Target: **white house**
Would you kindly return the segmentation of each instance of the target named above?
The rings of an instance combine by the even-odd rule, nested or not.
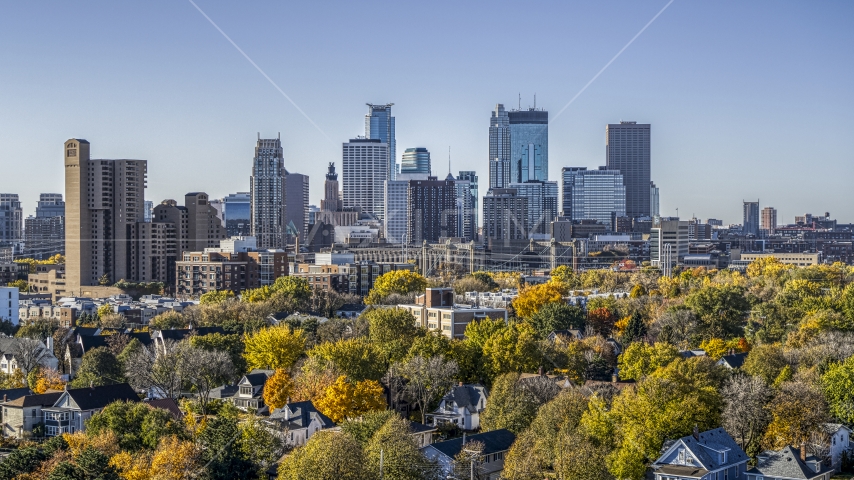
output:
[[[484,433],[435,443],[422,448],[422,452],[428,459],[437,463],[443,474],[443,478],[449,478],[453,471],[455,457],[461,452],[466,444],[476,441],[483,444],[483,449],[475,458],[475,467],[481,476],[477,478],[484,478],[488,480],[498,480],[503,469],[505,456],[515,440],[515,435],[505,428]]]
[[[22,339],[4,336],[0,338],[0,372],[7,374],[11,374],[19,369],[20,359],[15,357],[21,352],[21,343]],[[58,366],[58,361],[53,352],[53,338],[47,337],[47,343],[39,341],[34,346],[35,352],[26,352],[27,355],[34,354],[39,365],[51,369],[56,370]]]
[[[266,421],[268,425],[280,435],[288,445],[296,447],[303,446],[317,430],[335,428],[335,423],[316,409],[311,401],[305,401],[286,404],[281,408],[273,411]]]
[[[844,425],[832,423],[824,424],[824,430],[828,436],[828,441],[829,455],[831,462],[831,466],[838,471],[841,466],[841,456],[843,452],[850,451],[850,438],[851,430]]]
[[[427,424],[437,426],[443,423],[451,423],[464,430],[477,430],[479,426],[479,416],[485,408],[488,394],[484,386],[474,384],[468,385],[461,384],[452,388],[450,392],[443,397],[437,409],[427,415]]]
[[[268,370],[255,369],[241,378],[237,385],[239,391],[230,399],[235,406],[244,410],[261,411],[266,411],[266,406],[263,399],[263,389],[267,379],[273,375],[274,371]]]
[[[729,435],[723,428],[719,428],[699,433],[695,428],[693,435],[689,435],[674,441],[663,449],[662,455],[652,464],[655,480],[669,480],[685,478],[692,478],[708,480],[740,479],[745,478],[748,456]]]
[[[101,411],[109,404],[117,401],[138,402],[140,398],[127,382],[111,385],[85,388],[71,389],[64,391],[57,401],[50,407],[41,409],[44,413],[45,435],[49,437],[79,431],[85,431],[86,420],[96,413]]]
[[[19,289],[16,287],[8,287],[4,286],[0,288],[0,320],[9,320],[16,326],[19,322]]]

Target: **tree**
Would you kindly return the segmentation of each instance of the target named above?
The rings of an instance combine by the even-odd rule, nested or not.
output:
[[[272,287],[273,291],[286,297],[297,303],[301,303],[307,301],[310,297],[312,292],[309,284],[307,280],[303,278],[290,276],[284,276],[277,278]]]
[[[383,360],[382,354],[372,342],[363,338],[354,338],[331,343],[326,343],[318,345],[309,352],[309,356],[316,357],[331,363],[341,373],[353,381],[372,380],[379,380],[386,372],[386,365]]]
[[[431,478],[436,469],[431,467],[427,459],[421,452],[410,432],[409,422],[396,415],[386,421],[372,437],[365,447],[369,468],[372,472],[376,472],[378,478],[390,480],[418,480]]]
[[[187,472],[197,471],[199,452],[193,442],[184,440],[174,435],[163,438],[158,446],[151,459],[150,472],[152,478],[159,480],[185,480],[187,477]]]
[[[481,416],[481,430],[486,431],[501,429],[507,429],[517,434],[526,429],[535,418],[538,408],[559,394],[560,389],[556,384],[547,378],[544,379],[551,385],[537,385],[542,388],[537,393],[533,388],[529,388],[527,384],[531,379],[522,380],[519,373],[507,373],[496,378],[485,408]]]
[[[210,390],[231,380],[235,373],[233,365],[227,353],[220,351],[209,351],[187,345],[182,347],[183,351],[179,358],[181,363],[176,367],[182,370],[184,379],[194,388],[203,414],[207,415],[207,407],[210,400]]]
[[[706,352],[706,355],[715,360],[718,360],[728,353],[729,346],[728,342],[718,338],[712,338],[705,340],[700,344],[700,348]]]
[[[315,433],[304,447],[296,450],[290,455],[284,458],[278,470],[278,480],[371,480],[375,478],[372,472],[364,468],[367,463],[367,458],[363,450],[355,440],[343,433],[326,430],[322,430]]]
[[[488,339],[483,348],[483,355],[490,372],[494,375],[511,372],[535,372],[542,363],[542,359],[536,333],[528,323],[514,323],[507,326]]]
[[[210,351],[222,351],[228,354],[237,372],[240,373],[246,371],[246,361],[243,356],[244,350],[244,344],[240,335],[236,334],[223,334],[217,332],[204,335],[193,335],[189,337],[189,342],[191,346]]]
[[[164,437],[175,435],[180,436],[184,434],[182,426],[174,420],[170,412],[152,407],[144,403],[119,402],[110,403],[100,412],[94,414],[87,423],[86,435],[91,438],[108,431],[114,433],[118,440],[118,444],[121,449],[134,452],[145,449],[154,450]]]
[[[823,394],[818,388],[801,381],[783,382],[773,400],[767,406],[772,419],[765,433],[763,441],[763,447],[771,449],[780,449],[788,445],[798,445],[809,442],[813,434],[820,432],[824,424],[828,419],[827,405]]]
[[[647,336],[647,327],[640,312],[635,311],[630,317],[622,336],[622,341],[624,346],[643,339]]]
[[[369,294],[365,299],[365,303],[369,305],[380,304],[384,298],[392,294],[406,295],[413,292],[421,292],[425,290],[427,286],[427,282],[425,278],[419,274],[408,270],[395,270],[382,275],[375,280],[374,285]]]
[[[750,310],[750,304],[745,296],[745,289],[740,286],[729,284],[709,284],[693,291],[685,298],[685,305],[692,309],[700,320],[700,329],[703,336],[724,338],[739,334],[746,312]]]
[[[314,401],[322,396],[328,387],[332,385],[338,377],[339,373],[331,363],[316,357],[309,357],[303,364],[295,380],[292,401]]]
[[[200,454],[199,462],[205,465],[206,478],[212,480],[247,479],[255,477],[253,465],[239,446],[239,435],[234,434],[239,431],[238,418],[232,413],[224,415],[220,414],[210,418],[206,421],[205,426],[200,432],[197,438]]]
[[[217,291],[212,291],[205,293],[200,296],[199,303],[202,304],[214,304],[221,303],[230,299],[236,298],[234,292],[230,290],[221,290]]]
[[[155,395],[160,395],[175,399],[179,398],[184,384],[186,371],[183,367],[183,355],[193,353],[186,342],[177,343],[168,339],[161,350],[154,344],[137,348],[129,352],[124,363],[124,373],[131,386],[139,390],[143,390]]]
[[[60,391],[64,389],[66,383],[62,378],[59,372],[55,370],[44,368],[46,369],[39,369],[38,377],[35,383],[35,388],[32,390],[37,394],[42,394],[50,390],[55,390]]]
[[[611,309],[604,307],[600,307],[591,309],[591,305],[588,305],[587,332],[588,335],[600,335],[604,337],[610,336],[616,322],[616,319]]]
[[[100,386],[125,382],[122,366],[114,355],[106,347],[97,347],[84,353],[81,363],[76,376],[70,383],[71,388],[83,388],[93,386]]]
[[[404,389],[404,395],[410,400],[412,404],[417,405],[421,413],[421,424],[426,423],[426,413],[431,406],[450,390],[454,383],[454,379],[458,371],[457,363],[452,360],[448,361],[439,356],[428,358],[416,356],[393,368],[398,374],[407,380]]]
[[[771,419],[766,406],[773,397],[773,392],[761,378],[744,375],[736,375],[729,379],[721,392],[725,402],[722,418],[724,428],[748,454],[753,455],[759,452],[759,441]]]
[[[47,353],[45,345],[39,340],[31,338],[18,338],[12,344],[11,351],[18,369],[20,369],[25,376],[35,369],[39,367],[44,356]]]
[[[160,314],[151,319],[149,323],[149,328],[155,330],[182,329],[187,328],[188,322],[181,313],[171,310]]]
[[[619,357],[618,361],[620,377],[627,380],[639,380],[652,373],[658,369],[667,365],[679,357],[679,353],[675,346],[660,342],[651,345],[641,342],[630,343],[626,349]]]
[[[265,381],[263,395],[264,403],[272,410],[281,408],[287,403],[294,391],[294,383],[286,369],[277,369],[273,375]]]
[[[322,397],[316,401],[315,405],[320,411],[334,422],[338,423],[349,417],[354,417],[373,410],[385,409],[386,404],[383,398],[383,390],[378,381],[368,380],[357,382],[348,381],[346,377],[340,376],[326,391]]]
[[[544,338],[554,331],[569,329],[577,329],[583,331],[585,327],[585,314],[583,310],[576,306],[571,306],[561,301],[546,304],[536,313],[530,319],[530,323],[536,330],[540,337]]]
[[[19,279],[21,280],[16,280],[12,282],[7,283],[7,286],[14,287],[18,288],[20,293],[25,293],[29,292],[29,285],[27,280]]]
[[[248,459],[254,467],[257,477],[265,475],[266,470],[276,463],[283,455],[285,448],[284,439],[266,427],[259,416],[252,415],[240,423],[239,430],[240,436],[236,443],[244,458]]]
[[[378,430],[389,420],[395,418],[400,418],[399,414],[392,410],[381,410],[368,412],[358,417],[345,419],[340,425],[342,431],[346,434],[354,439],[364,448]]]
[[[267,369],[290,368],[303,353],[305,347],[306,339],[303,330],[292,330],[285,325],[263,328],[256,333],[244,336],[245,350],[244,356],[249,369],[260,368]]]
[[[847,424],[854,423],[854,409],[851,408],[854,403],[854,357],[850,357],[842,363],[831,365],[821,377],[821,383],[825,396],[829,405],[829,411],[832,416]]]
[[[745,359],[742,369],[745,373],[762,378],[767,384],[771,385],[783,369],[787,364],[786,360],[781,347],[779,344],[765,344],[758,345],[752,349]]]
[[[413,340],[412,344],[406,356],[407,359],[417,356],[428,358],[435,356],[449,357],[451,354],[452,342],[449,338],[442,334],[437,332],[427,332],[425,335],[417,337]]]
[[[553,282],[546,283],[527,287],[520,291],[518,296],[511,302],[518,316],[524,318],[530,318],[535,314],[543,307],[549,303],[562,302],[563,296],[565,292],[563,285]]]
[[[691,310],[684,308],[671,308],[663,313],[660,317],[654,321],[651,327],[651,336],[657,342],[664,342],[673,344],[678,348],[685,349],[689,348],[692,343],[692,337],[697,333],[697,318]]]
[[[382,352],[386,361],[391,362],[401,360],[411,346],[412,341],[418,333],[415,323],[415,317],[407,310],[395,307],[396,308],[386,308],[372,309],[362,315],[369,323],[369,337],[378,350]]]

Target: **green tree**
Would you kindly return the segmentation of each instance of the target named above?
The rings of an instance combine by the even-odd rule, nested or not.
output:
[[[365,447],[365,452],[370,470],[377,473],[376,478],[380,478],[379,472],[383,473],[381,478],[391,480],[416,480],[427,479],[431,477],[429,465],[427,458],[422,454],[409,429],[409,422],[395,415],[385,422],[372,437]]]
[[[627,380],[639,380],[652,373],[659,368],[666,366],[679,357],[678,349],[672,345],[660,342],[651,345],[641,342],[630,343],[622,355],[618,357],[620,377]]]
[[[181,313],[171,310],[160,314],[151,319],[149,323],[149,328],[156,330],[181,329],[187,328],[188,322]]]
[[[648,330],[646,325],[640,312],[636,311],[630,317],[622,336],[622,341],[624,346],[643,339],[646,337]]]
[[[213,480],[246,479],[254,478],[255,474],[252,464],[235,437],[235,432],[240,431],[237,416],[230,413],[225,415],[222,414],[209,418],[197,438],[201,453],[201,461],[206,467],[206,478]]]
[[[95,437],[107,431],[114,433],[118,439],[120,448],[129,451],[138,451],[143,449],[154,450],[162,438],[173,435],[183,436],[184,432],[182,425],[176,422],[169,411],[154,408],[144,403],[120,402],[109,403],[102,411],[95,414],[87,421],[86,435],[91,438]]]
[[[435,356],[448,357],[451,355],[452,341],[440,333],[436,332],[427,332],[425,335],[417,337],[412,341],[412,344],[407,353],[405,359],[411,358],[415,356],[420,356],[426,358],[430,358]]]
[[[545,305],[536,313],[531,317],[530,322],[540,336],[544,338],[553,331],[569,329],[575,329],[584,330],[586,315],[582,309],[576,306],[571,306],[563,302],[553,302]]]
[[[106,347],[98,347],[84,353],[81,363],[76,376],[70,383],[70,388],[83,388],[91,386],[100,386],[125,382],[122,366],[116,357]]]
[[[685,303],[697,316],[700,320],[700,332],[707,337],[727,338],[739,334],[746,312],[750,311],[750,304],[745,296],[745,289],[740,286],[729,284],[709,284],[693,291],[685,298]]]
[[[285,458],[279,466],[278,475],[278,480],[372,480],[376,478],[374,473],[365,467],[368,463],[367,457],[357,441],[343,433],[326,430],[322,430],[315,433],[304,447],[297,449]]]
[[[496,378],[490,393],[486,407],[481,415],[481,428],[485,431],[501,429],[507,429],[518,434],[527,428],[534,419],[538,408],[559,394],[560,389],[554,382],[546,377],[535,377],[524,379],[517,373],[507,373]]]
[[[512,323],[488,339],[483,348],[483,355],[490,372],[493,376],[511,372],[535,372],[543,361],[539,346],[536,332],[528,323]]]
[[[240,373],[247,371],[246,361],[243,356],[244,350],[244,344],[240,335],[236,334],[223,334],[216,332],[205,335],[194,335],[189,338],[190,344],[194,347],[209,351],[221,351],[228,354],[236,370]]]
[[[779,376],[781,371],[787,366],[787,362],[783,353],[782,347],[778,344],[765,344],[755,346],[748,354],[741,369],[747,374],[760,377],[769,385],[773,384],[774,380]]]
[[[29,290],[29,285],[27,281],[28,280],[19,279],[21,280],[16,280],[12,282],[7,283],[7,286],[11,287],[15,287],[19,289],[19,292],[23,293],[27,293]]]
[[[854,423],[854,380],[854,355],[843,362],[831,365],[821,377],[821,383],[825,396],[829,405],[829,411],[832,416],[847,424]]]
[[[349,436],[356,440],[364,448],[378,430],[389,420],[395,418],[400,418],[398,413],[392,410],[381,410],[368,412],[359,417],[346,419],[340,425],[342,431]]]
[[[365,303],[371,305],[380,303],[387,297],[392,294],[397,294],[404,295],[415,292],[423,292],[427,286],[427,282],[425,278],[419,274],[408,270],[395,270],[382,275],[375,280],[374,285],[369,294],[365,299]]]
[[[389,363],[402,359],[411,346],[413,340],[419,332],[415,325],[415,318],[407,309],[396,308],[375,308],[363,314],[369,325],[369,338]]]

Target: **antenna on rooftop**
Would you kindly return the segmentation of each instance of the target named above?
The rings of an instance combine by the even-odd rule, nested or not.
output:
[[[448,158],[449,170],[449,175],[451,175],[451,146],[449,146],[449,154]]]
[[[536,92],[534,95],[534,109],[536,109]]]
[[[518,110],[521,110],[521,93],[519,93],[518,102]]]

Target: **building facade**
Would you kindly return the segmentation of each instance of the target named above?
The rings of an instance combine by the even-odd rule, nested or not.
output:
[[[571,220],[576,221],[587,219],[592,219],[602,224],[611,225],[612,230],[616,230],[616,218],[626,216],[626,188],[623,183],[623,176],[618,170],[607,170],[604,166],[598,169],[578,171],[573,177],[573,185],[571,189],[572,206],[571,213]]]
[[[407,237],[413,243],[420,244],[425,241],[432,243],[438,242],[440,238],[455,237],[457,232],[456,213],[456,190],[454,178],[449,174],[445,180],[439,180],[435,177],[429,177],[425,180],[410,180],[408,190],[408,204],[409,212],[407,226]]]
[[[309,177],[305,175],[296,173],[292,173],[285,171],[285,203],[286,209],[285,220],[287,226],[293,225],[299,234],[299,240],[303,243],[308,232],[309,208]]]
[[[509,188],[516,190],[518,196],[527,198],[527,214],[528,238],[543,239],[549,238],[550,223],[557,217],[558,207],[558,182],[538,181],[532,181],[521,183],[510,183]]]
[[[249,192],[239,192],[230,194],[223,198],[223,218],[226,229],[226,233],[228,237],[237,236],[249,236],[251,233],[251,196]]]
[[[561,173],[561,206],[560,213],[562,217],[572,218],[572,201],[573,187],[575,180],[575,176],[582,172],[587,170],[587,167],[563,167]]]
[[[491,113],[489,132],[489,189],[498,188],[503,188],[512,181],[510,176],[511,170],[511,152],[510,129],[509,115],[502,104],[497,104],[495,108]]]
[[[426,148],[420,147],[415,148],[407,148],[403,154],[400,167],[400,174],[420,174],[431,175],[431,161],[429,152]]]
[[[623,176],[623,181],[626,188],[626,211],[628,216],[634,218],[651,216],[651,200],[650,195],[651,173],[650,142],[650,124],[638,124],[632,121],[622,121],[618,124],[607,124],[606,129],[606,165],[609,170],[618,170]]]
[[[654,182],[650,182],[650,217],[660,216],[660,200],[659,189]]]
[[[387,180],[394,180],[396,173],[396,151],[395,128],[395,117],[392,116],[391,107],[395,104],[391,103],[385,105],[373,104],[367,103],[369,110],[365,118],[365,138],[378,140],[387,146],[386,155],[386,176],[380,179],[380,182]]]
[[[276,278],[288,275],[288,255],[282,250],[270,250],[246,252],[208,251],[199,252],[184,252],[182,259],[176,263],[176,294],[195,296],[218,290],[229,290],[237,293],[274,283]]]
[[[19,200],[18,194],[0,193],[0,246],[11,246],[20,243],[23,239],[22,231],[23,227],[22,212],[21,204]]]
[[[527,110],[516,110],[508,112],[511,148],[511,177],[514,183],[521,183],[531,180],[548,182],[548,112],[544,110],[537,110],[532,108]]]
[[[454,236],[466,240],[473,240],[476,236],[475,213],[473,201],[476,197],[472,195],[471,186],[471,181],[458,179],[455,180],[455,208],[456,226],[457,230]]]
[[[286,171],[284,166],[283,151],[280,138],[272,139],[261,139],[260,134],[256,144],[250,185],[251,211],[250,233],[257,238],[259,248],[283,248],[285,244],[286,211],[285,206],[285,175]]]
[[[475,238],[478,234],[480,224],[479,219],[479,188],[478,177],[475,171],[459,171],[457,178],[458,181],[468,181],[470,191],[472,207],[472,213],[473,231]]]
[[[528,198],[518,195],[518,190],[511,188],[494,188],[483,199],[483,236],[485,242],[518,240],[528,238]]]
[[[36,209],[36,215],[25,218],[24,238],[26,253],[29,257],[37,259],[45,259],[57,254],[64,254],[65,240],[65,204],[61,194],[42,193]]]
[[[344,208],[357,208],[380,219],[384,219],[384,182],[389,179],[389,145],[379,139],[357,138],[344,143],[342,148],[343,200]]]
[[[407,230],[409,214],[409,180],[385,181],[384,210],[386,213],[384,223],[383,221],[384,237],[387,242],[396,244],[411,243],[412,238],[408,238],[408,230]]]
[[[764,207],[761,212],[761,230],[764,230],[769,235],[773,235],[776,233],[777,219],[777,212],[775,208],[771,207]]]
[[[760,216],[759,201],[751,202],[743,201],[743,225],[742,233],[745,235],[753,235],[757,237],[759,236],[760,222]]]
[[[682,261],[688,253],[689,241],[689,221],[682,221],[677,218],[660,218],[654,225],[651,230],[649,239],[650,249],[650,258],[653,266],[661,266],[663,269],[667,264],[671,267],[677,263]]]

